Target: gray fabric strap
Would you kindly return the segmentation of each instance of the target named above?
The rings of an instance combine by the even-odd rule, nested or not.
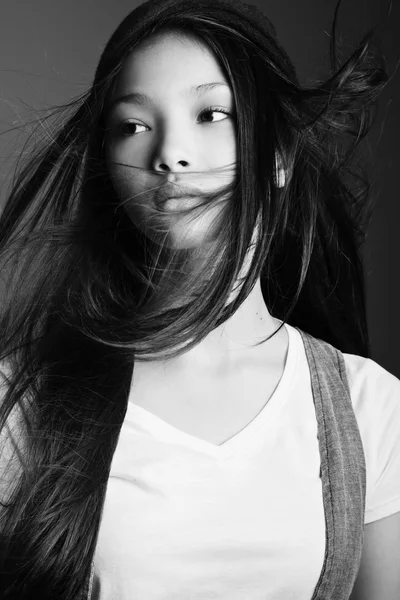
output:
[[[361,560],[364,532],[366,481],[365,457],[358,425],[352,405],[343,354],[331,345],[321,339],[315,338],[296,327],[302,337],[309,366],[318,427],[318,435],[321,465],[322,488],[326,527],[326,545],[323,567],[311,600],[348,600],[357,576]]]

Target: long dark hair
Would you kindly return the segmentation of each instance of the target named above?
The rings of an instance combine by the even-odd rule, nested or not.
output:
[[[169,359],[190,349],[237,310],[260,276],[265,302],[272,315],[330,343],[342,351],[369,357],[363,269],[360,253],[372,212],[369,181],[355,158],[355,151],[372,126],[377,97],[389,79],[383,55],[370,44],[377,28],[369,31],[349,58],[338,67],[336,40],[337,3],[331,33],[331,74],[307,90],[299,86],[293,65],[272,35],[264,49],[220,19],[219,2],[187,1],[139,36],[131,34],[138,10],[128,15],[105,47],[91,88],[82,96],[52,111],[56,125],[41,116],[38,126],[46,128],[46,136],[19,167],[0,219],[0,259],[3,291],[0,319],[0,352],[4,381],[0,420],[3,444],[2,497],[0,528],[0,587],[1,599],[56,598],[74,600],[82,587],[95,549],[110,466],[126,411],[135,360]],[[171,251],[147,239],[129,220],[109,180],[104,158],[105,120],[108,99],[126,55],[150,33],[176,30],[201,39],[211,48],[229,80],[235,97],[238,152],[236,181],[224,190],[230,193],[218,231],[218,239],[200,255]],[[259,231],[251,264],[235,301],[226,303],[240,271],[258,221]],[[277,187],[276,152],[280,157],[287,176],[284,188]]]

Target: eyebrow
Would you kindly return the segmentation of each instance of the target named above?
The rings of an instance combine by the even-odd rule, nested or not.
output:
[[[144,93],[138,92],[131,92],[118,97],[111,102],[108,109],[111,112],[117,105],[122,103],[127,104],[134,104],[141,106],[149,105],[154,107],[155,104],[152,98]],[[182,93],[185,95],[194,94],[197,96],[221,86],[229,88],[228,84],[221,82],[210,82],[190,87]]]

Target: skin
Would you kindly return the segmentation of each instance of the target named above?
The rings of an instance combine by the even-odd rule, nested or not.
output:
[[[176,248],[196,247],[210,239],[213,224],[218,215],[218,208],[210,207],[199,218],[177,216],[169,211],[160,217],[155,208],[155,196],[159,187],[168,182],[182,182],[187,186],[209,191],[228,183],[235,174],[234,168],[237,152],[233,94],[228,81],[210,49],[200,39],[165,32],[162,36],[154,36],[141,43],[126,59],[111,98],[111,103],[124,94],[141,91],[152,98],[153,104],[120,103],[107,115],[106,160],[111,180],[131,219],[151,238],[159,236],[160,226],[165,232],[166,242]],[[272,349],[281,333],[287,343],[285,328],[268,343],[254,350],[249,345],[261,340],[277,329],[279,322],[271,316],[265,304],[259,278],[252,291],[234,315],[213,331],[195,347],[173,361],[186,368],[218,369],[238,363],[253,353],[255,357]],[[205,92],[197,97],[186,92],[189,87],[212,82],[221,82],[227,84]],[[232,116],[217,112],[201,112],[211,107],[231,112]],[[244,274],[251,258],[250,252],[239,278]],[[212,170],[229,166],[221,174]],[[121,125],[124,121],[125,134],[121,136]],[[129,165],[140,168],[133,170]]]

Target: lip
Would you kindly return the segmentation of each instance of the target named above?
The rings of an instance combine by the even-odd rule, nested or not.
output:
[[[186,197],[173,198],[169,198],[164,202],[164,206],[166,210],[170,212],[179,211],[183,209],[190,208],[198,204],[195,196],[184,196]]]
[[[201,195],[201,191],[195,189],[182,186],[178,184],[174,184],[168,183],[159,190],[157,197],[159,202],[165,202],[170,199],[191,198]]]

